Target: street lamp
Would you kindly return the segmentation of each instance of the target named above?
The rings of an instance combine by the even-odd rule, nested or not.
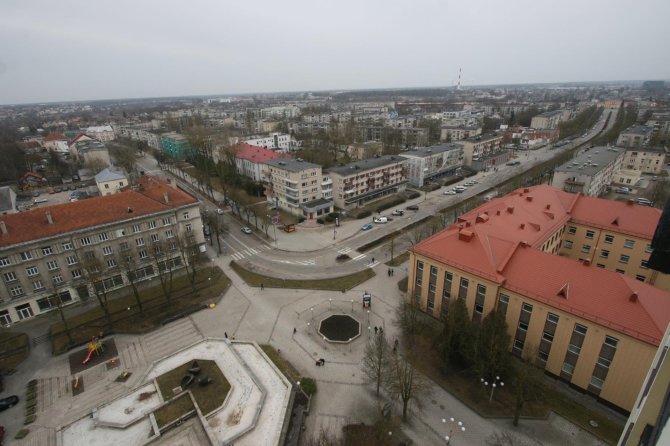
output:
[[[496,376],[494,381],[491,384],[491,391],[489,401],[489,403],[491,403],[494,392],[498,384],[501,388],[502,387],[504,386],[504,382],[502,382],[499,376]],[[485,381],[484,378],[481,378],[481,382],[485,387],[489,385],[488,381]]]
[[[332,309],[332,300],[334,299],[330,298],[329,299],[329,310]]]
[[[354,311],[354,301],[355,300],[351,299],[351,306],[352,310],[351,308],[352,314]]]
[[[367,322],[369,325],[370,314],[370,310],[367,310]]]
[[[461,421],[456,421],[453,417],[449,417],[449,423],[450,429],[449,434],[444,436],[448,446],[453,438],[454,434],[458,432],[465,432],[465,427]],[[446,427],[447,419],[443,418],[442,422]]]
[[[273,221],[271,216],[268,214],[265,215],[269,218],[268,222],[272,224],[274,237],[275,245],[275,247],[279,246],[277,244],[276,230],[276,226]]]
[[[310,308],[311,314],[311,318],[313,321],[314,317],[314,311],[313,306],[312,308]]]

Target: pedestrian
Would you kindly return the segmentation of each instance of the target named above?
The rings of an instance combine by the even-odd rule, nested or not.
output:
[[[388,277],[392,276],[391,275],[391,269],[389,268],[387,272]]]
[[[398,339],[395,339],[394,344],[394,349],[398,347],[399,343]]]
[[[297,331],[295,327],[293,329],[293,334],[296,334]]]
[[[380,325],[379,329],[379,333],[382,334],[383,333],[383,329]]]
[[[224,336],[227,340],[228,338],[227,332],[224,332]]]
[[[375,334],[379,333],[378,332],[378,328],[379,327],[375,326],[374,327]]]
[[[262,282],[260,285],[260,289],[263,290],[264,290],[264,285]]]
[[[374,263],[375,262],[375,258],[373,257],[372,256],[371,263]]]

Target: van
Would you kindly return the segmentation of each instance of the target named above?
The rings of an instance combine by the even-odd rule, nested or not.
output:
[[[379,217],[373,220],[375,221],[373,222],[378,223],[386,223],[388,222],[388,218],[386,217]]]

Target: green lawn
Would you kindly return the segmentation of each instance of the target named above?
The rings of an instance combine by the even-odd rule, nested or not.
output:
[[[153,412],[159,429],[176,420],[190,411],[195,409],[194,408],[193,402],[187,394],[183,394],[170,402]]]
[[[294,381],[300,380],[300,375],[290,363],[284,359],[282,355],[273,347],[271,345],[263,344],[259,346],[264,352],[272,361],[283,374],[288,377]]]
[[[296,289],[307,289],[330,290],[337,291],[345,289],[350,289],[362,283],[375,276],[375,273],[370,268],[348,275],[331,278],[310,280],[292,279],[288,278],[286,279],[261,275],[245,269],[233,260],[230,265],[233,269],[248,285],[258,287],[262,284],[266,287]]]
[[[197,404],[204,416],[208,414],[222,405],[231,387],[229,383],[216,363],[210,360],[202,360],[198,359],[197,361],[201,369],[200,373],[196,376],[196,380],[203,377],[208,377],[213,380],[209,385],[201,386],[196,382],[190,385],[187,389],[191,391]],[[193,360],[186,363],[160,376],[156,379],[159,389],[164,400],[170,400],[174,395],[172,390],[181,385],[181,381],[191,367]]]
[[[112,313],[113,329],[115,333],[142,333],[160,326],[166,318],[189,310],[201,305],[215,302],[218,298],[230,285],[230,280],[219,268],[211,267],[204,267],[199,269],[196,278],[196,293],[193,292],[190,283],[185,275],[174,278],[173,291],[170,304],[164,298],[158,279],[153,280],[154,286],[140,290],[140,296],[144,309],[144,314],[140,314],[132,289],[128,287],[123,290],[124,294],[109,301],[110,312]],[[83,343],[106,329],[106,321],[101,308],[97,305],[90,310],[79,315],[68,318],[68,322],[75,344]],[[50,326],[50,332],[52,336],[52,354],[59,354],[67,351],[68,341],[62,321]],[[97,302],[95,297],[91,297],[92,301]]]

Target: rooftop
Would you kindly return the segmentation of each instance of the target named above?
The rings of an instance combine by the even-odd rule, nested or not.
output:
[[[653,130],[653,128],[648,126],[642,125],[633,125],[621,131],[621,134],[636,134],[645,135],[650,134]]]
[[[599,172],[617,158],[622,155],[623,149],[611,147],[598,146],[594,147],[561,165],[555,168],[555,172],[573,172],[589,176],[594,175]]]
[[[95,177],[96,183],[102,183],[112,181],[122,180],[126,179],[125,174],[120,170],[118,170],[112,167],[108,167],[99,172]]]
[[[321,166],[317,164],[311,163],[303,160],[299,158],[297,159],[284,158],[282,159],[272,159],[265,162],[265,164],[281,169],[290,171],[295,172],[300,172],[307,169],[314,169],[321,168]]]
[[[279,158],[289,158],[288,154],[279,153],[269,149],[263,148],[245,143],[241,143],[231,147],[234,153],[236,158],[245,159],[257,163],[263,163],[269,160]]]
[[[327,170],[330,173],[336,173],[345,176],[350,174],[361,173],[361,172],[389,165],[405,162],[405,159],[400,156],[380,156],[350,163],[343,166],[332,167]]]
[[[407,152],[403,152],[401,156],[408,157],[417,157],[422,158],[431,156],[435,154],[441,153],[454,150],[463,150],[463,146],[458,143],[449,143],[447,144],[435,145],[433,146],[416,148]]]
[[[502,134],[490,133],[489,134],[485,134],[474,136],[464,140],[464,141],[472,143],[476,143],[483,142],[500,138],[501,139],[502,138]]]

